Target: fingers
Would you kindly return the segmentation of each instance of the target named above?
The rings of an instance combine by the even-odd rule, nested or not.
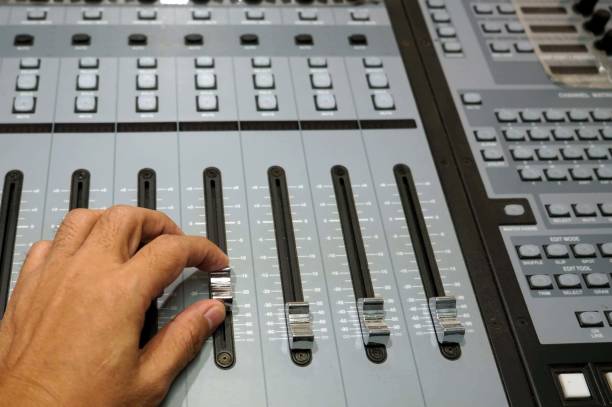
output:
[[[106,257],[110,256],[114,261],[125,262],[137,251],[141,244],[152,240],[163,234],[182,235],[181,230],[169,217],[161,212],[140,208],[120,205],[114,206],[103,213],[84,243],[82,248],[94,253],[103,253]]]
[[[50,252],[52,248],[53,242],[45,240],[41,240],[33,244],[27,254],[23,265],[20,272],[20,276],[23,276],[33,270],[37,269],[42,266]]]
[[[144,383],[154,388],[167,388],[171,382],[180,372],[199,352],[206,338],[212,334],[225,318],[225,307],[221,302],[214,300],[205,300],[194,304],[184,310],[171,322],[162,329],[145,347],[141,356],[141,373]]]
[[[142,297],[146,302],[142,305],[146,308],[150,300],[154,298],[176,279],[185,267],[195,267],[207,271],[212,271],[227,267],[228,263],[228,258],[218,247],[205,238],[181,235],[161,235],[146,245],[133,256],[126,265],[125,273],[138,280],[136,285],[141,291]]]
[[[59,228],[54,238],[53,245],[53,252],[64,256],[71,256],[79,249],[90,233],[93,228],[104,212],[99,210],[73,209],[66,215]]]

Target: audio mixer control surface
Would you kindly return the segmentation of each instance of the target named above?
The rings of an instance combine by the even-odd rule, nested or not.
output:
[[[12,293],[28,248],[39,239],[51,239],[66,214],[74,208],[104,209],[122,203],[166,212],[188,234],[206,236],[229,255],[231,267],[207,273],[187,268],[147,312],[141,338],[144,343],[186,306],[203,298],[215,298],[225,303],[227,318],[170,389],[165,406],[612,406],[612,137],[611,0],[519,0],[257,1],[9,0],[0,3],[0,318]]]

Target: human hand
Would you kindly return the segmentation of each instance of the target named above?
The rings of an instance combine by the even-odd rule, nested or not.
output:
[[[160,404],[175,377],[200,350],[205,340],[225,318],[224,306],[216,300],[201,301],[188,307],[153,337],[144,348],[139,349],[139,338],[146,310],[163,289],[178,277],[184,267],[197,267],[205,272],[227,267],[228,259],[220,249],[204,238],[185,236],[172,220],[160,212],[125,206],[117,206],[105,211],[75,209],[67,215],[53,241],[40,241],[32,247],[21,270],[19,279],[0,325],[0,406],[58,405],[67,406],[146,406]]]

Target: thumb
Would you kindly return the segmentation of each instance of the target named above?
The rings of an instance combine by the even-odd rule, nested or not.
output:
[[[217,300],[204,300],[191,305],[179,314],[147,343],[141,356],[141,374],[144,382],[158,389],[163,388],[167,389],[173,380],[181,371],[199,352],[205,341],[223,321],[225,317],[225,305]]]

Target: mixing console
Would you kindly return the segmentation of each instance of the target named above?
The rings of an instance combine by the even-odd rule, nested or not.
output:
[[[164,405],[285,406],[608,406],[612,405],[612,105],[610,55],[612,1],[503,0],[273,1],[235,1],[31,0],[4,0],[0,10],[0,318],[12,292],[28,248],[39,239],[51,239],[67,212],[76,208],[108,208],[119,203],[164,211],[189,234],[206,236],[229,255],[232,268],[206,273],[188,268],[148,310],[141,338],[143,344],[187,305],[206,297],[225,302],[227,319],[171,388]]]

